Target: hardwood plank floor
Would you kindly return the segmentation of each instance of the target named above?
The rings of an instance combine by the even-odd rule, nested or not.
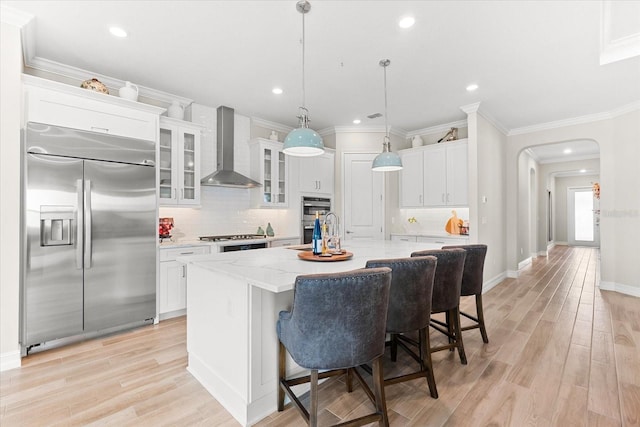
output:
[[[385,388],[391,426],[515,426],[530,425],[553,426],[640,426],[640,299],[598,289],[599,269],[597,249],[557,246],[545,257],[539,257],[516,279],[507,279],[484,295],[485,313],[490,343],[484,344],[477,329],[463,334],[468,366],[461,365],[456,353],[444,351],[433,355],[439,399],[431,399],[425,379],[395,385]],[[0,373],[0,426],[61,426],[90,425],[145,426],[175,425],[234,426],[239,425],[186,370],[186,319],[182,317],[139,329],[33,354],[23,360],[23,367]],[[327,380],[320,387],[320,420],[324,425],[356,417],[373,409],[360,387],[347,396],[342,378]],[[262,427],[304,425],[296,410],[288,406],[283,413],[274,413],[256,425]],[[384,362],[387,373],[402,371],[410,362],[400,350],[398,363]],[[473,312],[473,300],[469,298],[463,300],[463,310]],[[432,331],[432,344],[443,342],[443,337]]]

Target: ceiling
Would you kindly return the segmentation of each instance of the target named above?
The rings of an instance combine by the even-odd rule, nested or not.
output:
[[[392,61],[387,71],[389,126],[408,132],[466,119],[460,107],[481,101],[480,110],[505,131],[614,110],[640,101],[640,56],[600,65],[602,3],[598,1],[350,1],[311,0],[312,9],[306,16],[306,105],[310,111],[311,127],[318,130],[336,126],[354,126],[352,120],[359,118],[363,127],[382,126],[385,118],[367,119],[370,114],[384,111],[383,69],[377,63],[386,57]],[[302,95],[302,15],[296,11],[295,1],[7,1],[1,3],[35,16],[34,56],[181,96],[209,106],[228,105],[242,114],[294,127]],[[416,24],[408,29],[398,28],[397,21],[405,15],[415,16]],[[126,39],[116,39],[107,30],[115,24],[130,33]],[[632,34],[640,25],[632,19],[617,27]],[[474,93],[464,90],[471,82],[480,85]],[[276,96],[270,91],[277,85],[285,92]],[[634,8],[639,2],[626,2],[624,6]]]

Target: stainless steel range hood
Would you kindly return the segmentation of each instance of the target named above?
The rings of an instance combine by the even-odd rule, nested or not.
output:
[[[218,170],[207,176],[201,179],[201,185],[240,188],[249,188],[260,187],[261,184],[233,170],[234,164],[234,109],[224,106],[217,107],[217,164]]]

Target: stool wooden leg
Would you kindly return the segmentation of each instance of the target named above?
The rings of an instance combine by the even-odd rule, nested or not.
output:
[[[346,378],[347,392],[351,393],[353,390],[353,370],[352,368],[348,368],[346,371]]]
[[[462,364],[466,365],[467,363],[466,355],[464,349],[462,336],[461,329],[461,324],[460,317],[459,306],[452,310],[451,318],[455,328],[455,342],[458,349],[460,359]]]
[[[419,331],[420,340],[420,352],[421,366],[422,370],[426,371],[426,376],[428,384],[430,390],[430,394],[432,398],[437,399],[438,395],[433,370],[430,348],[430,340],[428,327]]]
[[[449,310],[445,312],[446,316],[446,320],[445,320],[449,334],[448,339],[449,344],[453,343],[454,341],[452,337],[455,331],[454,324],[452,324],[451,316],[451,312]],[[453,347],[452,346],[449,350],[449,351],[453,351]]]
[[[382,419],[378,422],[379,426],[385,427],[389,426],[384,389],[383,360],[381,356],[373,360],[373,383],[375,400],[376,412],[382,414]]]
[[[283,344],[279,340],[278,365],[278,411],[284,411],[284,404],[285,392],[280,382],[285,379],[286,371],[285,360],[286,362],[286,350]]]
[[[484,344],[489,342],[487,333],[485,325],[483,310],[482,295],[477,293],[476,298],[476,307],[478,319],[479,326],[481,333]]]
[[[310,375],[310,406],[309,423],[310,427],[317,427],[318,421],[318,370],[311,370]]]

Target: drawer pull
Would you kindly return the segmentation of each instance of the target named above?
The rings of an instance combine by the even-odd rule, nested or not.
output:
[[[109,129],[108,128],[104,128],[100,127],[91,126],[91,129],[95,131],[100,131],[105,133],[109,133]]]
[[[194,254],[194,252],[192,251],[188,252],[181,252],[180,255],[185,255]]]

